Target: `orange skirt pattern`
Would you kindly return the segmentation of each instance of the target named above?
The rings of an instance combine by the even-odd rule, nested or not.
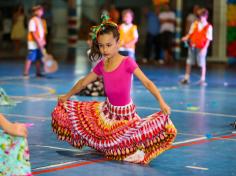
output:
[[[165,115],[161,112],[155,113],[143,119],[140,118],[136,112],[135,104],[131,103],[125,106],[114,106],[107,100],[104,102],[84,102],[67,100],[64,104],[60,103],[57,105],[52,113],[52,128],[60,140],[66,141],[75,147],[80,148],[84,146],[84,145],[89,146],[104,154],[107,158],[115,160],[123,160],[137,151],[142,150],[145,154],[142,164],[147,164],[158,155],[170,148],[176,136],[177,131],[170,119],[168,115]]]

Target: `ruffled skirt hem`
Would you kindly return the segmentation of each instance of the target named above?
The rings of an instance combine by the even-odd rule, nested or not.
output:
[[[113,106],[108,101],[102,102],[90,102],[69,101],[57,105],[52,113],[52,128],[60,140],[66,141],[75,147],[80,148],[84,146],[84,145],[89,146],[104,154],[107,158],[115,160],[122,160],[140,150],[145,153],[144,159],[139,163],[147,164],[158,155],[170,148],[176,136],[177,131],[170,119],[168,115],[165,115],[161,112],[157,112],[145,118],[141,119],[136,112],[135,105],[131,103],[125,106]]]

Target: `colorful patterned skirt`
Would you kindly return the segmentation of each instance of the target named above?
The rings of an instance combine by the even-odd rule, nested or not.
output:
[[[155,113],[143,119],[142,119],[137,115],[135,105],[131,103],[125,106],[114,106],[107,101],[103,102],[84,102],[67,100],[64,104],[60,103],[57,105],[52,113],[52,128],[60,140],[66,141],[75,147],[80,148],[85,145],[91,147],[104,154],[107,158],[117,160],[122,160],[140,150],[145,153],[144,159],[138,163],[147,164],[158,155],[170,148],[176,136],[177,131],[170,119],[168,115],[165,115],[161,112]]]
[[[18,175],[25,176],[31,176],[31,168],[29,160],[29,151],[27,141],[25,138],[21,137],[17,137],[9,135],[0,130],[0,176],[20,176]]]

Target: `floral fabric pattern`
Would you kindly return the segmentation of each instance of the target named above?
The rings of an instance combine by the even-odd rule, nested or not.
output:
[[[31,176],[31,168],[29,160],[29,150],[28,146],[27,141],[25,138],[21,137],[12,136],[6,133],[0,129],[0,176]]]

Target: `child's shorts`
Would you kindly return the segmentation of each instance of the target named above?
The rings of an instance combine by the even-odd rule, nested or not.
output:
[[[135,61],[135,53],[133,51],[127,50],[120,50],[119,53],[120,54],[124,56],[128,56],[134,59]]]
[[[206,61],[207,49],[206,52],[204,52],[200,53],[200,49],[195,48],[193,47],[189,47],[188,52],[187,64],[194,65],[196,60],[198,65],[198,66],[203,67],[207,66],[206,65]]]
[[[41,60],[43,56],[41,51],[39,49],[35,49],[33,50],[29,50],[28,54],[27,59],[33,62],[36,61]]]

